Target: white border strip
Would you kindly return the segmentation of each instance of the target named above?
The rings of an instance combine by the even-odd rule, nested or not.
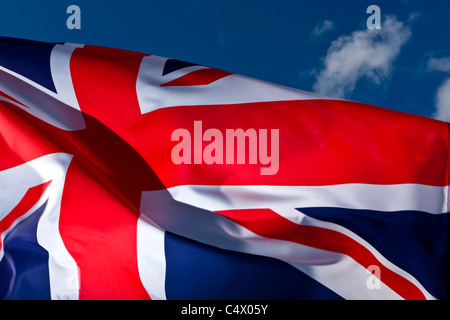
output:
[[[165,286],[166,268],[165,247],[164,243],[165,233],[162,229],[145,216],[146,215],[141,214],[138,220],[137,227],[137,258],[139,274],[143,285],[152,300],[166,300]]]
[[[267,186],[263,185],[241,186],[232,186],[186,185],[178,186],[167,189],[175,200],[204,209],[214,211],[235,209],[266,208],[278,208],[335,207],[384,211],[388,212],[410,210],[426,212],[432,214],[441,214],[447,212],[448,192],[449,186],[440,187],[417,184],[380,185],[362,184],[342,184],[340,185],[318,186]]]

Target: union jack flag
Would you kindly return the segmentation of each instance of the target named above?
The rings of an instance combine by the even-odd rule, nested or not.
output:
[[[94,46],[0,38],[0,297],[4,299],[446,299],[447,218],[449,210],[449,124],[351,101],[333,99],[186,62],[123,50]],[[241,162],[219,161],[219,138],[231,129],[244,130],[244,155]],[[172,156],[176,142],[172,134],[179,128],[193,131],[193,141],[185,141],[192,150],[193,162],[174,163]],[[261,174],[262,162],[251,161],[251,150],[261,153],[265,147],[266,155],[278,151],[277,170],[269,174]],[[251,131],[261,135],[264,130],[277,130],[279,140],[251,146]],[[218,161],[207,162],[202,156],[212,144],[218,147],[209,155]],[[197,122],[212,135],[206,140],[206,131],[199,136],[192,130]],[[188,157],[187,149],[178,155]]]

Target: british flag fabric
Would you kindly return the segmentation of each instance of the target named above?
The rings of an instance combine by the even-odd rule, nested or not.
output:
[[[49,43],[0,37],[0,299],[304,299],[446,299],[449,196],[449,123],[355,102],[334,99],[273,84],[205,66],[119,49],[67,43]]]

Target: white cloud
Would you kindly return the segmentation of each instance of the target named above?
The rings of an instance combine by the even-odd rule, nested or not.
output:
[[[428,61],[427,65],[429,70],[443,71],[444,72],[450,73],[450,58],[430,58]]]
[[[443,82],[437,90],[435,98],[435,105],[436,109],[433,115],[433,118],[444,121],[450,122],[450,77]],[[439,71],[444,72],[450,74],[450,57],[446,58],[430,58],[427,64],[429,70],[435,71]]]
[[[330,20],[324,20],[326,21],[319,22],[315,27],[311,34],[312,37],[316,37],[321,35],[327,32],[332,31],[336,29],[335,24]]]
[[[400,52],[401,47],[406,43],[411,36],[410,28],[392,16],[388,16],[382,24],[380,29],[368,29],[354,32],[350,35],[344,35],[332,42],[324,61],[323,69],[317,74],[316,81],[313,88],[315,92],[328,96],[340,98],[345,98],[348,93],[352,92],[357,81],[363,77],[367,77],[377,84],[389,76],[391,71],[393,62]]]
[[[438,89],[436,95],[436,110],[434,114],[433,113],[433,118],[444,121],[449,122],[450,122],[450,77],[443,82],[443,83]]]
[[[411,12],[409,16],[407,21],[410,22],[414,22],[420,18],[422,14],[419,12]]]

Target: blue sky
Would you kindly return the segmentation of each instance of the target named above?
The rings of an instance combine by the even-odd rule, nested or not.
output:
[[[107,46],[132,50],[193,62],[300,89],[353,100],[429,117],[438,117],[450,122],[450,37],[449,26],[450,3],[446,1],[401,0],[381,1],[351,0],[345,1],[255,0],[162,0],[158,1],[148,0],[45,0],[39,1],[25,0],[5,1],[0,2],[0,35],[45,41],[72,42]],[[367,8],[372,3],[381,8],[381,30],[370,30],[366,28]],[[66,27],[67,7],[74,4],[81,8],[81,30],[70,30]]]

